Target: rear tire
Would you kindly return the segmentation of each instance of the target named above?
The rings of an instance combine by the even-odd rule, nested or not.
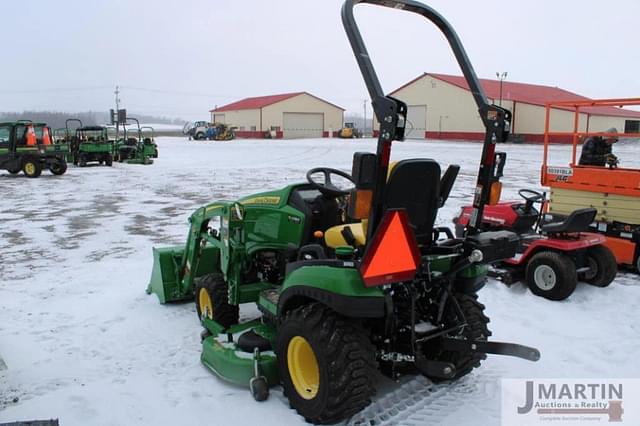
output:
[[[11,174],[14,175],[18,174],[21,170],[20,168],[16,169],[10,169],[6,170]]]
[[[42,171],[42,167],[39,161],[37,161],[32,159],[28,159],[23,163],[22,170],[27,177],[32,178],[36,178],[40,176]]]
[[[617,262],[613,253],[605,245],[598,245],[587,249],[587,255],[588,263],[592,270],[581,278],[587,283],[597,287],[608,287],[615,278],[617,274]]]
[[[287,312],[278,332],[276,340],[276,354],[285,394],[288,398],[291,406],[308,422],[321,424],[334,423],[345,419],[360,411],[370,403],[370,399],[374,391],[373,372],[376,368],[375,357],[375,350],[364,329],[319,303],[312,303]]]
[[[52,174],[57,175],[62,175],[66,172],[67,168],[67,164],[65,160],[61,160],[51,165],[49,168]]]
[[[531,291],[536,295],[551,300],[559,301],[568,298],[575,290],[577,283],[577,277],[576,268],[573,260],[564,254],[550,251],[543,251],[537,253],[530,259],[526,268],[526,282]]]
[[[107,154],[106,158],[105,159],[105,164],[110,167],[112,166],[113,162],[113,156],[112,158],[111,154]]]
[[[207,318],[215,321],[227,328],[238,323],[239,319],[239,306],[229,304],[228,299],[228,288],[227,284],[224,280],[223,275],[218,273],[210,273],[194,280],[195,297],[196,307],[198,318],[202,321],[203,315]]]
[[[485,306],[477,300],[477,294],[470,294],[456,293],[454,296],[468,325],[459,335],[469,340],[478,340],[485,341],[492,334],[488,327],[490,320],[484,313]],[[469,351],[442,351],[437,349],[437,341],[435,340],[427,343],[426,347],[424,351],[427,358],[439,361],[453,364],[456,369],[456,374],[451,379],[445,379],[438,377],[426,376],[434,382],[438,382],[456,380],[468,374],[475,368],[479,367],[481,363],[486,357],[485,353]],[[449,303],[446,313],[445,321],[454,324],[460,321],[452,303]],[[430,348],[434,348],[440,353],[434,353]]]

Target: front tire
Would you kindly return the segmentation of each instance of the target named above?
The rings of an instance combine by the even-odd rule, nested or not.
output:
[[[27,159],[23,164],[22,169],[25,175],[30,178],[35,178],[39,177],[42,171],[42,167],[39,161],[31,159]]]
[[[228,287],[222,274],[216,273],[210,273],[194,280],[195,296],[196,307],[198,318],[202,321],[203,318],[211,319],[217,322],[224,327],[227,328],[238,323],[239,319],[239,306],[229,304],[228,299]]]
[[[591,270],[582,277],[585,282],[594,286],[603,288],[608,286],[615,278],[617,274],[617,262],[613,253],[605,245],[598,245],[587,249],[587,260]]]
[[[107,154],[107,156],[105,158],[105,164],[110,167],[112,166],[113,162],[113,158],[111,154]]]
[[[573,260],[564,254],[550,251],[541,251],[532,256],[526,268],[526,282],[531,291],[536,295],[550,300],[559,301],[568,298],[575,290],[577,283],[577,277],[576,268]]]
[[[375,369],[375,350],[364,329],[319,303],[313,303],[288,311],[279,329],[276,341],[276,353],[283,384],[284,392],[293,408],[309,422],[321,424],[334,423],[345,419],[360,411],[369,404],[374,390],[372,374]]]

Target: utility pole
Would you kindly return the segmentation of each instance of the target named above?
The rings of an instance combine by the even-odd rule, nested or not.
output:
[[[117,84],[116,87],[114,94],[115,94],[116,112],[119,110],[119,105],[120,101],[119,94],[120,92],[119,87]]]
[[[115,112],[116,118],[115,122],[116,126],[116,139],[118,139],[119,133],[119,106],[120,100],[119,95],[120,91],[118,85],[116,85],[115,92],[114,91],[115,97],[116,108]]]
[[[501,108],[502,104],[502,94],[503,82],[506,78],[507,77],[507,73],[506,71],[501,73],[500,72],[496,72],[496,75],[500,82],[499,93],[499,105]]]
[[[363,132],[363,137],[367,136],[366,135],[367,125],[367,118],[366,109],[367,101],[365,100],[364,99],[363,104],[364,117]]]

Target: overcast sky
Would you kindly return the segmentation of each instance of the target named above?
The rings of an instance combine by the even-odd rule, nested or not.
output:
[[[362,113],[364,100],[369,98],[340,21],[341,0],[83,0],[3,0],[1,32],[4,58],[0,82],[0,111],[40,109],[69,111],[106,110],[114,106],[114,85],[121,85],[122,106],[139,113],[207,120],[209,108],[248,97],[304,90],[346,108],[348,112]],[[427,2],[455,27],[480,78],[495,78],[496,71],[508,71],[507,80],[556,86],[593,98],[640,96],[640,0],[552,0],[508,1],[432,0]],[[461,74],[445,40],[434,26],[415,14],[365,5],[356,7],[356,16],[385,91],[391,91],[424,72]]]

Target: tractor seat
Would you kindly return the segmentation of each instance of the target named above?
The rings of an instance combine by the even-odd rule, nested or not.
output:
[[[597,211],[595,208],[584,208],[573,211],[564,221],[560,222],[546,224],[541,227],[542,232],[548,234],[571,233],[581,232],[588,230],[590,224],[594,221]]]
[[[459,166],[450,166],[446,173],[441,177],[439,164],[432,159],[411,159],[399,161],[390,167],[383,203],[383,210],[396,209],[405,209],[419,245],[432,243],[435,218],[439,207],[443,206],[449,194],[459,170]],[[335,248],[342,245],[360,246],[366,244],[367,224],[368,220],[364,219],[360,222],[335,226],[325,231],[325,242],[328,247]]]

